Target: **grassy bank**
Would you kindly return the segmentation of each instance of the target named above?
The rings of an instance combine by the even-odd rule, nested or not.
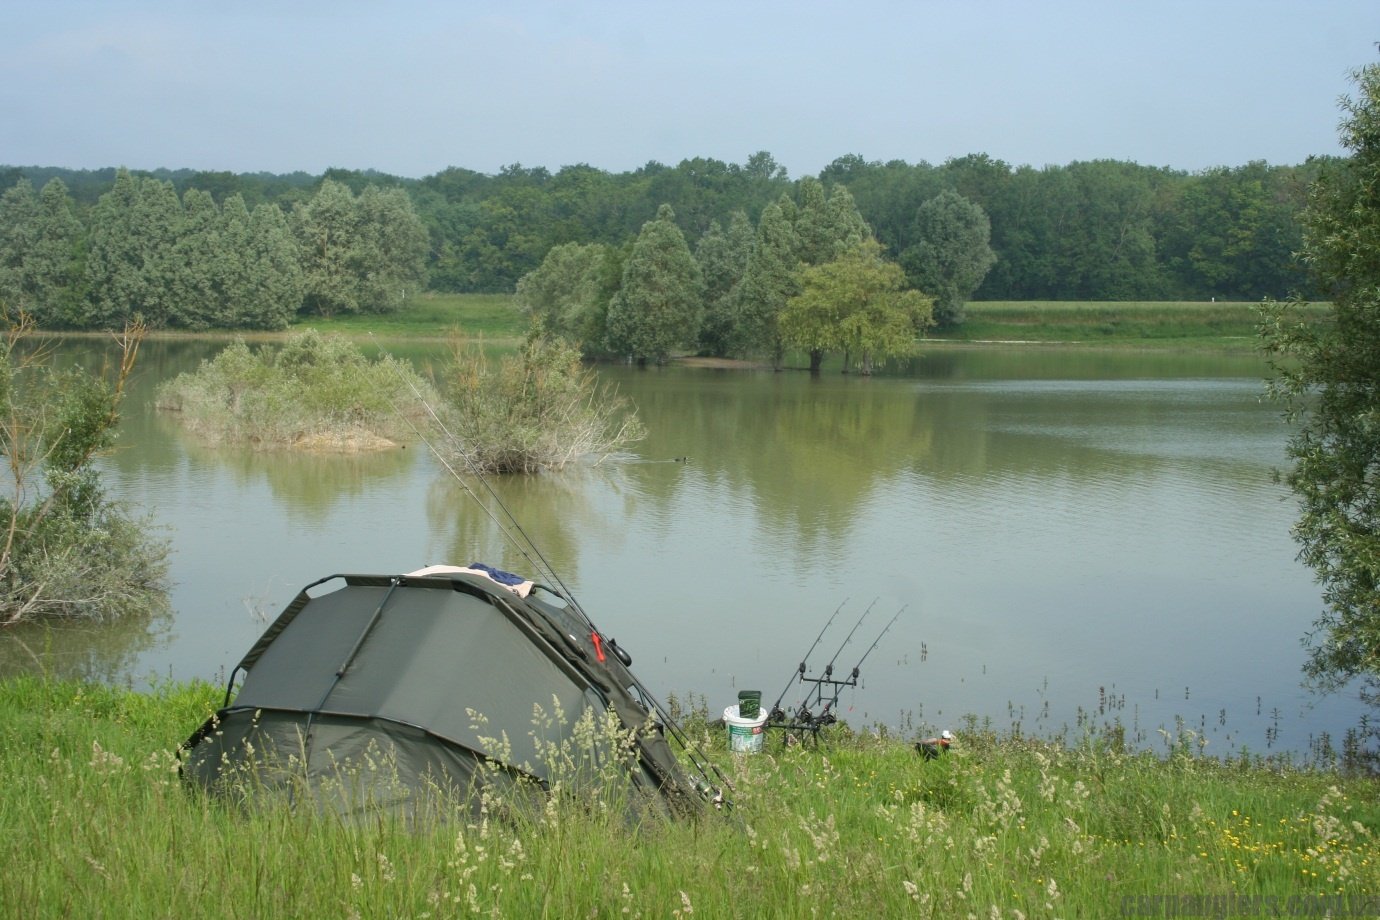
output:
[[[356,826],[304,812],[241,813],[191,796],[179,785],[172,750],[219,701],[220,689],[197,683],[139,693],[93,685],[18,678],[0,682],[0,854],[0,902],[8,916],[195,917],[537,917],[798,917],[844,914],[895,917],[1108,917],[1185,903],[1169,897],[1266,899],[1317,912],[1324,896],[1372,900],[1380,891],[1380,806],[1374,780],[1198,758],[1190,740],[1161,756],[1128,753],[1094,740],[1068,748],[966,728],[950,756],[927,764],[904,742],[867,735],[822,750],[774,747],[759,756],[729,755],[719,732],[701,727],[707,744],[737,783],[735,819],[628,830],[621,818],[553,811],[524,826],[465,822],[417,833],[383,818]]]
[[[1255,349],[1257,342],[1258,302],[1110,302],[993,301],[968,303],[965,323],[956,329],[931,335],[945,341],[972,342],[976,341],[1062,343],[1148,347]],[[1315,316],[1322,316],[1326,305],[1314,305],[1311,309]]]
[[[390,314],[344,315],[330,318],[316,317],[300,317],[294,328],[313,328],[324,333],[333,332],[353,336],[374,335],[390,338],[444,338],[456,331],[468,337],[499,341],[518,341],[527,330],[527,320],[515,307],[512,294],[450,294],[429,292],[410,299],[403,310]]]
[[[1132,347],[1220,348],[1252,351],[1256,346],[1257,302],[1104,302],[994,301],[968,303],[965,323],[956,329],[930,334],[933,339],[950,342],[1030,342]],[[380,336],[402,338],[442,338],[457,329],[467,335],[497,342],[514,342],[522,337],[527,323],[514,306],[511,294],[468,295],[427,293],[413,300],[405,310],[395,314],[303,319],[298,326],[359,336],[372,333]],[[1314,314],[1321,316],[1326,305],[1313,305]]]

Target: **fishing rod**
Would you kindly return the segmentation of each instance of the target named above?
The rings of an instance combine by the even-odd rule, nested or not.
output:
[[[816,639],[810,650],[800,664],[768,716],[769,722],[785,722],[788,716],[780,706],[793,681],[798,680],[802,683],[815,683],[815,689],[806,695],[792,718],[798,721],[810,719],[810,706],[823,701],[822,688],[823,683],[831,682],[832,669],[835,660],[851,639],[876,602],[876,598],[863,612],[827,666],[822,677],[814,678],[807,676],[807,660],[822,639],[824,633],[842,608],[842,603]]]
[[[785,717],[780,706],[791,685],[795,682],[798,675],[803,675],[806,671],[806,663],[809,657],[817,647],[823,636],[832,624],[844,605],[846,605],[848,598],[845,598],[830,617],[799,664],[798,671],[793,673],[769,713],[769,720],[778,721],[778,716]]]
[[[496,516],[488,503],[481,499],[438,449],[406,414],[401,412],[385,393],[385,399],[447,471],[489,518],[503,536],[528,562],[531,566],[557,585],[561,597],[574,608],[591,628],[598,632],[586,612],[532,539],[524,530],[516,517],[497,494],[459,437],[451,431],[413,381],[394,362],[394,370],[462,460],[467,469],[484,488],[492,502],[500,509],[513,529],[521,536],[521,541],[514,536],[507,525]],[[380,354],[388,354],[380,345]]]
[[[800,681],[814,684],[815,688],[798,710],[789,724],[780,724],[775,727],[803,730],[817,737],[820,729],[837,721],[835,710],[843,687],[857,687],[861,667],[908,605],[903,605],[885,626],[859,659],[846,678],[838,679],[832,677],[834,660],[827,666],[821,677],[805,677],[803,665],[800,674]],[[784,722],[786,715],[778,710],[774,712],[772,721]],[[811,708],[812,704],[822,706],[817,715]],[[831,692],[826,700],[825,687],[830,687]],[[842,645],[835,655],[835,660],[843,649]],[[844,646],[849,642],[846,638]]]
[[[902,606],[888,623],[852,669],[850,680],[855,681],[860,677],[860,668],[862,664],[871,653],[877,647],[881,640],[908,606],[908,604]]]
[[[389,397],[384,394],[391,407],[495,525],[504,538],[536,569],[555,583],[560,590],[559,594],[579,615],[591,630],[596,642],[601,633],[554,568],[495,491],[459,438],[451,431],[413,381],[394,363],[395,371],[464,462],[469,472],[481,483],[494,504],[501,510],[514,531],[522,537],[520,541],[464,480],[439,450],[406,414],[401,412]],[[695,790],[716,805],[732,803],[725,800],[721,791],[710,788],[707,782],[710,772],[731,791],[732,783],[718,766],[712,762],[679,725],[651,691],[629,669],[627,673],[639,693],[640,699],[656,712],[663,726],[679,744],[705,782],[695,783]],[[614,646],[620,660],[627,666],[631,661],[622,650]],[[380,345],[380,353],[387,354],[385,350]]]
[[[836,652],[834,656],[826,666],[824,672],[824,678],[829,679],[833,672],[833,666],[838,657],[861,625],[863,621],[871,610],[876,605],[878,599],[874,597],[874,601],[866,608],[853,628],[847,636]]]

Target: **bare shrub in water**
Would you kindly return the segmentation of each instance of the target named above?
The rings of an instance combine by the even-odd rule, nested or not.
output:
[[[492,362],[479,346],[455,346],[445,388],[456,442],[450,448],[462,465],[484,473],[536,473],[546,469],[558,469],[589,455],[601,459],[641,439],[646,431],[625,400],[611,387],[599,385],[594,372],[582,366],[579,349],[559,339],[547,336],[539,324],[532,329],[519,352]]]
[[[0,454],[6,459],[7,481],[0,495],[0,626],[38,619],[108,619],[151,611],[166,603],[166,544],[150,538],[147,525],[134,520],[106,497],[93,462],[113,444],[126,382],[133,369],[144,330],[136,325],[117,337],[121,365],[111,373],[90,373],[80,368],[62,372],[52,365],[50,351],[25,344],[33,325],[21,315],[0,342]]]

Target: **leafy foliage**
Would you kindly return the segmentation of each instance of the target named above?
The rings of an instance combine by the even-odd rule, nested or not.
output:
[[[630,355],[641,362],[663,363],[673,350],[691,346],[696,341],[701,320],[702,275],[669,206],[662,205],[656,219],[644,225],[624,265],[621,287],[610,303],[608,318],[608,346],[613,353]]]
[[[82,294],[83,255],[82,246],[84,229],[76,215],[74,205],[62,180],[55,178],[48,181],[36,197],[27,181],[21,181],[0,197],[0,299],[25,310],[41,325],[57,327],[68,323],[74,305]]]
[[[568,243],[553,247],[537,269],[523,276],[518,282],[515,300],[518,307],[532,320],[542,322],[547,330],[575,342],[596,345],[604,338],[603,331],[612,286],[609,267],[616,258],[610,248],[601,244]]]
[[[600,386],[594,373],[581,365],[579,350],[564,340],[547,334],[539,321],[532,329],[519,352],[493,362],[480,345],[455,346],[445,385],[450,427],[456,436],[450,446],[460,468],[483,473],[537,473],[546,469],[560,469],[581,458],[593,455],[600,459],[643,438],[645,431],[625,399],[608,386]]]
[[[426,232],[404,190],[367,187],[357,198],[346,184],[327,179],[313,198],[293,215],[306,283],[305,310],[328,317],[337,313],[390,312],[401,308],[409,290],[416,294],[425,281]]]
[[[789,215],[795,210],[788,198],[783,202],[770,204],[763,210],[740,284],[739,302],[734,335],[734,351],[741,353],[764,353],[770,356],[774,367],[780,367],[786,347],[777,323],[787,301],[798,292],[799,241]]]
[[[30,343],[31,323],[22,315],[0,343],[0,454],[5,458],[8,483],[0,502],[0,626],[35,619],[109,619],[149,612],[165,602],[167,546],[149,537],[147,525],[135,521],[105,496],[94,461],[114,443],[125,382],[134,366],[143,330],[131,328],[119,339],[122,361],[112,380],[80,369],[57,370],[48,354]]]
[[[179,270],[174,248],[184,221],[182,206],[170,184],[120,171],[111,190],[100,198],[90,215],[86,282],[91,292],[74,324],[84,328],[115,328],[137,315],[152,328],[164,327],[175,320]]]
[[[673,207],[677,225],[692,245],[717,225],[730,230],[739,212],[755,230],[775,203],[796,236],[791,263],[820,264],[835,257],[835,246],[873,233],[948,314],[947,294],[918,276],[913,259],[928,241],[916,214],[943,192],[959,195],[988,215],[995,264],[968,297],[984,300],[1248,300],[1284,295],[1304,283],[1291,254],[1300,248],[1305,189],[1327,158],[1292,167],[1254,163],[1191,173],[1103,159],[1033,168],[973,153],[937,165],[841,157],[816,176],[791,181],[769,153],[759,151],[741,165],[696,156],[672,166],[654,162],[618,175],[577,163],[555,172],[513,164],[490,175],[455,167],[418,181],[367,171],[329,170],[322,176],[181,171],[73,170],[29,166],[0,170],[6,182],[19,181],[0,202],[0,288],[46,327],[112,328],[138,311],[152,326],[278,329],[299,312],[325,317],[396,311],[427,283],[440,292],[510,292],[558,246],[606,246],[599,296],[577,336],[591,355],[604,346],[607,314],[630,243],[663,203]],[[777,354],[774,319],[783,306],[770,263],[739,275],[756,279],[723,298],[709,277],[699,350],[706,353]],[[282,224],[259,219],[261,211],[291,218],[293,238],[285,240]],[[190,191],[209,196],[220,216],[187,197]],[[243,234],[243,210],[254,215],[252,234]]]
[[[913,290],[905,289],[905,274],[898,265],[884,260],[881,245],[873,240],[861,242],[833,261],[803,269],[800,293],[789,300],[780,318],[781,335],[787,344],[809,351],[812,371],[818,371],[824,353],[842,350],[858,357],[863,374],[871,374],[875,361],[912,354],[919,336],[932,322],[932,301]]]
[[[784,194],[778,202],[764,209],[739,287],[734,349],[742,353],[768,354],[774,368],[780,368],[786,342],[779,322],[789,300],[800,292],[800,272],[805,267],[823,265],[872,237],[848,190],[840,186],[827,196],[819,180],[808,179],[801,181],[799,202]]]
[[[704,282],[704,314],[699,336],[699,353],[720,357],[728,356],[732,349],[741,282],[745,273],[753,239],[753,227],[743,211],[735,211],[725,232],[715,220],[697,243],[695,254]]]
[[[286,448],[344,450],[384,448],[411,437],[412,427],[427,417],[426,404],[434,400],[434,392],[415,370],[387,354],[371,362],[359,347],[345,337],[308,331],[291,336],[281,347],[266,346],[255,352],[241,339],[231,344],[193,373],[185,373],[160,385],[155,403],[160,410],[176,413],[185,428],[212,442],[248,444],[261,449]]]
[[[930,294],[935,300],[935,320],[939,326],[953,326],[962,322],[964,303],[979,286],[997,258],[989,245],[991,223],[980,207],[953,190],[946,190],[921,206],[916,217],[916,242],[902,254],[901,259],[914,286]]]
[[[1286,403],[1290,417],[1301,424],[1287,448],[1294,464],[1285,477],[1300,501],[1301,514],[1294,531],[1302,559],[1314,569],[1327,605],[1317,620],[1306,671],[1321,686],[1335,688],[1360,675],[1373,691],[1380,690],[1380,65],[1371,64],[1355,74],[1359,97],[1345,101],[1341,138],[1351,157],[1328,164],[1312,187],[1305,217],[1304,259],[1321,289],[1331,295],[1332,309],[1326,321],[1311,323],[1299,315],[1306,305],[1300,300],[1265,305],[1262,327],[1265,347],[1272,357],[1271,392]]]

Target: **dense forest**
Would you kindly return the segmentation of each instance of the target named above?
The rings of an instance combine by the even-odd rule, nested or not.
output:
[[[1105,159],[1044,167],[1014,166],[978,153],[935,165],[841,157],[817,175],[793,181],[769,153],[759,151],[741,165],[702,157],[615,174],[582,164],[551,171],[512,165],[492,175],[454,167],[421,179],[333,169],[320,176],[160,170],[74,170],[46,167],[0,167],[0,305],[21,306],[45,326],[101,329],[135,311],[153,326],[281,328],[297,315],[394,310],[419,289],[453,292],[511,292],[559,246],[596,246],[627,258],[638,234],[665,206],[692,252],[710,234],[749,239],[771,205],[806,200],[805,186],[819,186],[828,201],[842,187],[886,258],[902,266],[911,285],[935,297],[933,232],[944,208],[970,208],[990,226],[990,253],[973,288],[956,296],[988,300],[1249,300],[1287,296],[1305,283],[1292,255],[1300,246],[1299,212],[1320,162],[1278,167],[1259,162],[1192,173]]]

